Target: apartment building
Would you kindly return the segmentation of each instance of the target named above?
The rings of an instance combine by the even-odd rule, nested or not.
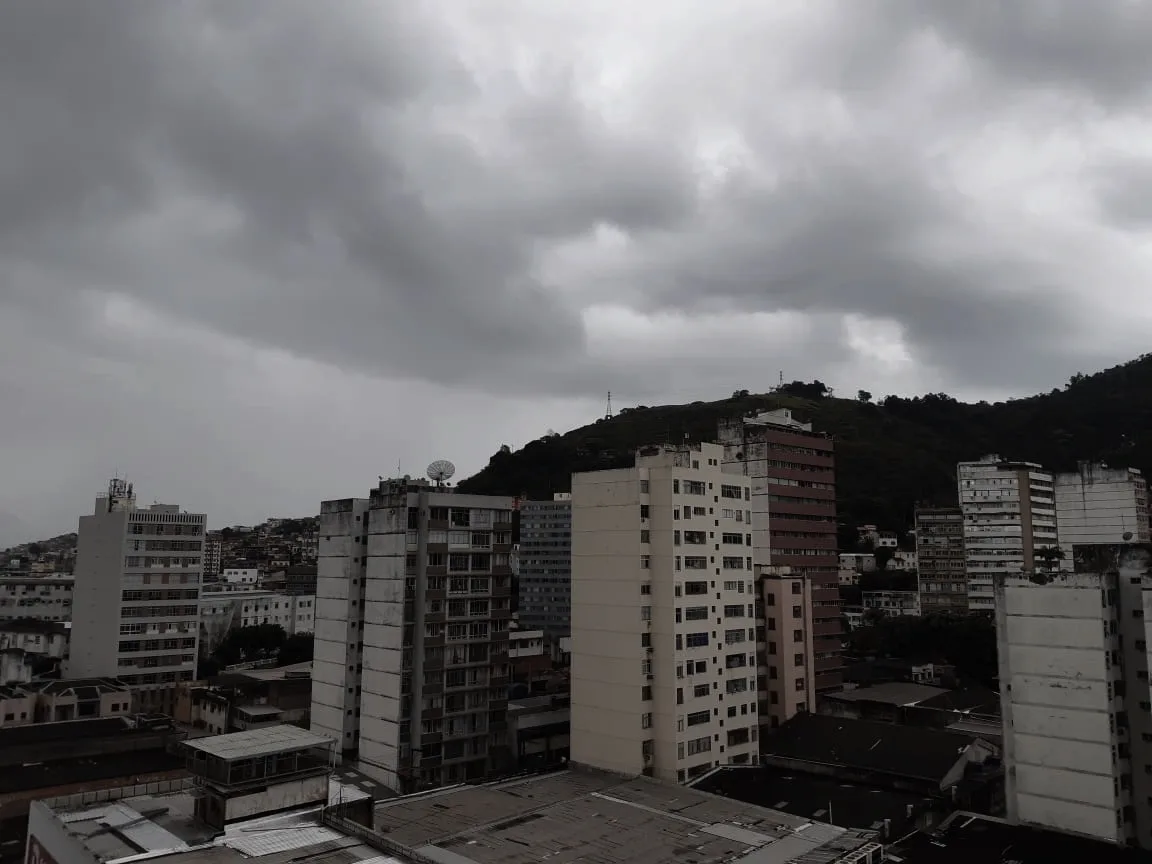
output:
[[[721,764],[754,764],[758,745],[754,559],[750,527],[751,483],[748,477],[723,472],[723,448],[715,444],[650,446],[638,451],[634,467],[572,475],[572,514],[571,758],[575,762],[626,774],[642,774],[685,782]]]
[[[571,497],[569,493],[557,493],[552,501],[525,501],[520,504],[520,539],[518,553],[518,617],[520,626],[526,629],[541,630],[556,638],[569,636],[571,628]]]
[[[279,625],[289,636],[314,632],[316,601],[315,596],[256,590],[211,591],[206,587],[199,598],[199,621],[201,646],[207,654],[220,644],[229,629],[265,625]]]
[[[0,575],[0,621],[30,618],[48,621],[71,621],[74,583],[73,576],[55,575],[35,576],[28,574]]]
[[[66,668],[67,678],[118,678],[136,689],[141,709],[171,712],[177,682],[193,680],[198,646],[199,612],[205,515],[184,512],[176,505],[155,504],[139,508],[131,485],[120,479],[111,481],[106,495],[96,499],[94,514],[79,519],[70,656]]]
[[[915,512],[916,550],[918,565],[918,586],[920,594],[920,607],[924,614],[939,612],[962,612],[968,609],[964,529],[964,514],[960,507],[918,507]]]
[[[1152,850],[1152,699],[1149,688],[1148,622],[1152,619],[1152,550],[1144,545],[1075,545],[1071,569],[1068,562],[1028,574],[1001,574],[996,577],[996,615],[1002,712],[1007,814],[1010,820]]]
[[[204,565],[203,569],[206,576],[218,576],[222,568],[223,548],[223,539],[219,531],[207,533],[205,541],[203,561]]]
[[[788,408],[719,423],[719,440],[723,444],[725,469],[748,477],[752,485],[753,553],[756,563],[788,568],[790,574],[811,580],[812,586],[803,593],[811,602],[812,656],[806,662],[812,669],[815,692],[835,691],[841,687],[841,630],[839,587],[839,565],[836,509],[834,444],[831,437],[794,418]],[[791,619],[785,614],[775,624],[780,630],[788,629]],[[764,695],[774,692],[771,685]]]
[[[1127,542],[1150,542],[1147,484],[1141,472],[1133,468],[1112,469],[1104,465],[1082,462],[1074,472],[1056,474],[1054,481],[1054,495],[1060,547],[1067,561],[1071,559],[1073,546],[1087,544],[1115,544]]]
[[[393,790],[410,791],[481,778],[510,764],[512,755],[507,736],[508,632],[511,611],[512,498],[461,494],[448,487],[403,478],[381,481],[368,498],[325,501],[321,508],[318,556],[315,659],[313,669],[312,728],[341,742],[342,757]]]
[[[1045,563],[1045,553],[1058,547],[1053,475],[1036,463],[1007,461],[994,454],[973,462],[963,462],[958,465],[958,496],[964,519],[965,564],[967,577],[968,610],[991,613],[995,610],[994,583],[997,577],[1019,575]]]

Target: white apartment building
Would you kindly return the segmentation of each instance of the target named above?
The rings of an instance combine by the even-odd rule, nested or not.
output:
[[[712,444],[642,447],[633,468],[574,474],[572,494],[571,758],[575,762],[621,773],[686,781],[722,764],[754,764],[758,750],[755,600],[750,511],[751,478],[723,472],[723,446]]]
[[[174,701],[174,684],[194,679],[197,655],[205,514],[188,514],[175,505],[156,504],[138,509],[131,485],[121,480],[112,480],[107,495],[97,499],[94,514],[80,518],[75,574],[73,627],[66,678],[116,677],[135,688],[146,707],[163,710]]]
[[[74,579],[70,576],[58,575],[42,576],[20,575],[2,575],[0,579],[0,621],[28,618],[50,621],[70,621],[72,614]]]
[[[1071,562],[1073,545],[1090,544],[1115,544],[1127,542],[1146,542],[1150,541],[1147,484],[1140,471],[1132,468],[1112,469],[1099,464],[1081,463],[1076,472],[1060,473],[1055,476],[1055,503],[1060,545],[1066,561]]]
[[[1035,463],[1005,461],[992,454],[974,462],[963,462],[958,465],[958,495],[964,522],[965,563],[967,579],[967,606],[970,611],[994,612],[994,580],[1001,576],[1014,576],[1044,565],[1041,550],[1056,548],[1058,544],[1053,475]]]
[[[260,579],[260,570],[256,567],[250,567],[228,566],[223,569],[220,575],[224,582],[236,585],[256,585]]]
[[[242,591],[213,591],[203,590],[199,601],[200,639],[203,650],[208,653],[219,644],[229,629],[269,624],[281,626],[289,636],[314,632],[315,595],[295,595],[277,592],[252,590]]]
[[[218,531],[210,533],[206,536],[204,550],[204,575],[209,576],[217,576],[221,570],[223,550],[223,539]]]
[[[453,489],[407,478],[381,481],[368,498],[322,502],[318,549],[317,598],[311,720],[313,729],[340,741],[341,759],[354,760],[357,768],[392,789],[404,792],[478,779],[511,766],[513,752],[508,737],[507,710],[510,675],[508,648],[511,601],[512,497],[466,495]]]
[[[1060,571],[999,576],[996,587],[996,615],[1002,712],[1007,815],[1011,820],[1152,850],[1152,698],[1149,694],[1148,622],[1152,619],[1152,555],[1146,546],[1076,546],[1075,573],[1065,564]]]

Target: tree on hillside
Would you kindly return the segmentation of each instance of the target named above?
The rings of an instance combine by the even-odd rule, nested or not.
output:
[[[866,390],[859,390],[857,396],[857,401],[863,404],[870,404],[873,398],[873,394]]]

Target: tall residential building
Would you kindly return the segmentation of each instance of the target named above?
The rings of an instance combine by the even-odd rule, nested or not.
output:
[[[996,577],[1021,575],[1044,561],[1043,551],[1058,547],[1053,475],[1036,463],[1007,461],[994,454],[977,461],[958,463],[958,497],[963,514],[968,605],[969,611],[994,612],[994,586]]]
[[[131,484],[113,479],[105,496],[97,498],[94,514],[80,518],[74,584],[70,655],[65,676],[72,678],[117,677],[135,689],[141,709],[168,711],[174,706],[176,682],[193,680],[196,666],[205,515],[184,512],[176,505],[155,504],[138,509]]]
[[[343,759],[354,760],[360,770],[392,789],[403,792],[481,778],[508,765],[507,708],[509,673],[507,646],[511,595],[512,498],[463,494],[408,477],[381,481],[367,499],[323,501],[320,519],[311,728],[340,740]]]
[[[1102,465],[1082,462],[1076,471],[1055,475],[1055,505],[1060,545],[1066,559],[1071,559],[1073,545],[1133,542],[1146,542],[1150,541],[1147,484],[1140,471],[1133,468],[1113,469]]]
[[[220,532],[211,532],[206,535],[204,549],[204,562],[203,571],[206,576],[216,576],[220,574],[222,568],[223,540]]]
[[[541,630],[553,637],[569,636],[571,629],[571,498],[569,493],[557,493],[552,501],[523,501],[520,506],[520,527],[518,587],[518,619],[521,627],[530,630]]]
[[[917,507],[915,514],[916,555],[918,564],[918,583],[922,615],[937,612],[962,612],[968,609],[964,535],[964,515],[960,507]]]
[[[996,580],[996,615],[1002,712],[1007,815],[1008,819],[1152,850],[1152,696],[1149,689],[1148,621],[1152,620],[1152,553],[1147,545],[1074,546],[1073,562],[1046,564],[1029,574],[1000,574]]]
[[[842,629],[840,614],[839,567],[835,489],[834,443],[829,435],[812,430],[812,424],[797,421],[787,408],[719,423],[726,470],[744,474],[751,481],[754,556],[757,563],[783,569],[812,583],[804,592],[811,605],[804,615],[811,617],[811,657],[806,658],[816,693],[838,690],[841,685],[841,651]],[[781,607],[766,606],[768,629],[791,630],[791,604]],[[779,688],[788,686],[782,679],[769,679],[766,691],[768,717],[773,717],[772,692],[777,692],[775,705],[787,702]],[[792,715],[778,715],[779,723]]]
[[[638,451],[634,467],[572,475],[571,759],[576,762],[612,771],[685,781],[723,764],[751,764],[757,762],[758,740],[754,567],[750,518],[750,479],[722,471],[723,448],[715,444],[650,446]]]

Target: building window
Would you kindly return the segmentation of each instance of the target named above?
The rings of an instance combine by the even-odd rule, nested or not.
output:
[[[709,711],[705,710],[705,711],[694,712],[687,714],[687,724],[690,728],[692,726],[705,724],[709,722],[711,715]]]
[[[641,494],[649,494],[649,480],[640,480],[640,490]]]
[[[705,632],[687,634],[686,641],[686,647],[691,648],[706,647],[709,643],[709,634]]]
[[[804,639],[804,635],[802,630],[794,630],[793,635],[794,642],[802,642]]]
[[[693,692],[693,696],[697,698],[705,697],[709,695],[710,689],[708,684],[702,684],[700,685],[694,685]]]
[[[648,729],[652,727],[652,713],[643,713],[642,716],[642,729]]]
[[[641,555],[640,558],[641,569],[651,569],[651,555]]]
[[[642,688],[642,701],[652,701],[652,685],[644,685]]]
[[[795,689],[798,691],[804,691],[804,678],[799,677],[795,679]]]
[[[792,608],[792,614],[794,618],[798,618],[802,617],[802,607],[798,605],[794,605]]]
[[[640,541],[645,544],[650,543],[650,530],[645,529],[640,531]]]

